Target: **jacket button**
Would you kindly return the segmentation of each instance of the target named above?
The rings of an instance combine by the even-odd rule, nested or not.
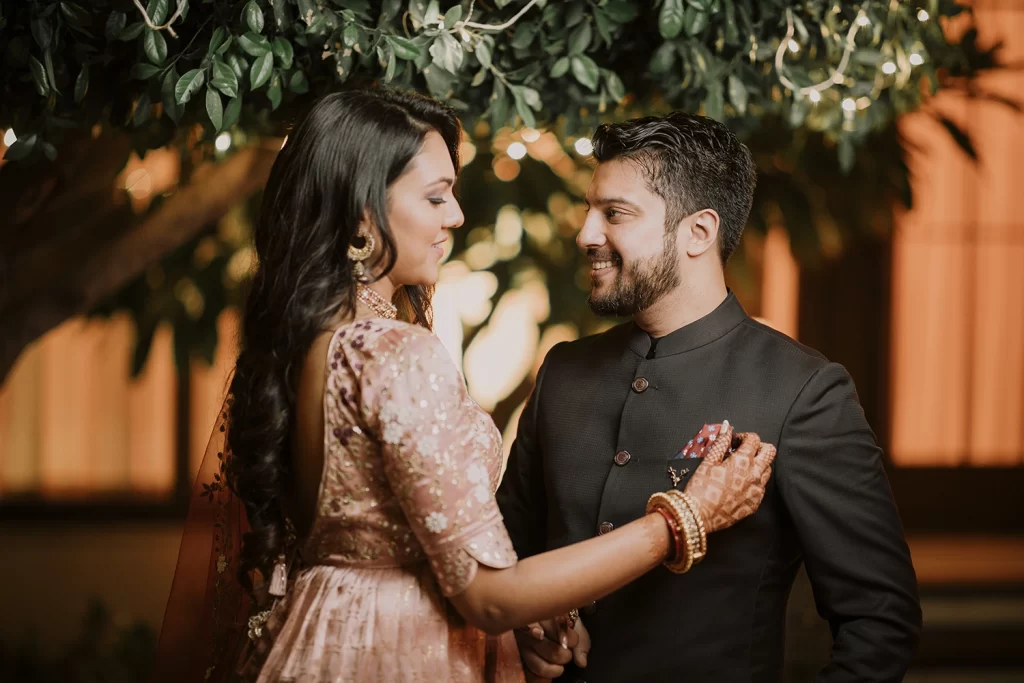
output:
[[[601,536],[608,533],[614,529],[614,525],[610,522],[606,521],[600,523],[598,531]]]
[[[621,450],[615,454],[614,459],[614,463],[618,466],[624,466],[630,462],[631,458],[631,454],[625,450]]]
[[[642,377],[637,377],[632,383],[632,388],[634,392],[638,393],[642,393],[648,389],[649,385],[649,381]]]

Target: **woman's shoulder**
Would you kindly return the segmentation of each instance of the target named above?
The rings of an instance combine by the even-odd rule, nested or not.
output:
[[[402,321],[376,318],[356,320],[342,325],[334,331],[330,347],[331,361],[339,361],[346,358],[357,363],[356,371],[362,371],[367,364],[387,364],[394,370],[412,370],[413,366],[434,365],[437,361],[443,366],[452,363],[441,340],[429,329]]]

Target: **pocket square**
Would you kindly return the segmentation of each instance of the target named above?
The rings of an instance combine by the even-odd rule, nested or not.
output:
[[[679,453],[674,456],[672,460],[682,459],[701,458],[705,456],[709,446],[716,440],[722,425],[714,424],[710,425],[704,425],[700,432],[681,449]]]

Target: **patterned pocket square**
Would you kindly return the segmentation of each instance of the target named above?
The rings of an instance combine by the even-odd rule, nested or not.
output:
[[[721,429],[721,425],[717,424],[705,425],[697,435],[685,445],[681,451],[672,458],[672,460],[683,459],[702,458],[705,456],[709,446],[715,441]]]

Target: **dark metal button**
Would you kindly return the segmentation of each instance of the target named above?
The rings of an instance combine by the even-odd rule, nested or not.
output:
[[[648,389],[649,385],[649,381],[642,377],[637,377],[632,383],[632,389],[637,393],[642,393]]]
[[[625,450],[621,450],[615,454],[614,461],[617,466],[624,466],[630,462],[631,458],[631,454]]]
[[[599,534],[602,535],[608,533],[614,529],[614,525],[610,522],[606,521],[601,523],[599,526]]]

